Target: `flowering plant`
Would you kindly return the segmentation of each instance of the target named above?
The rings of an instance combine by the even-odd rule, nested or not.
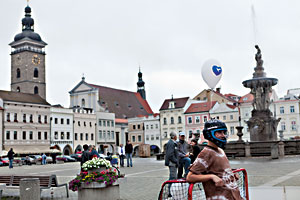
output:
[[[115,169],[110,168],[106,170],[105,171],[89,173],[87,172],[82,172],[74,179],[69,182],[69,189],[73,191],[76,191],[81,188],[82,184],[86,184],[87,185],[93,182],[102,183],[104,183],[106,186],[111,185],[118,179],[118,175],[117,174],[116,169]]]
[[[98,168],[102,167],[106,167],[107,169],[112,167],[109,161],[105,159],[99,158],[94,158],[91,160],[87,161],[82,165],[82,169],[85,171]]]

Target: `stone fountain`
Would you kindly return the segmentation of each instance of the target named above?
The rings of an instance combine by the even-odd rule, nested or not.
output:
[[[266,73],[264,72],[262,56],[261,51],[258,45],[256,45],[257,52],[255,56],[255,59],[257,63],[254,69],[253,78],[242,82],[243,86],[251,89],[251,94],[255,97],[252,104],[253,108],[252,113],[252,117],[246,122],[249,128],[250,132],[250,141],[277,141],[277,126],[280,120],[275,118],[269,108],[270,104],[270,95],[272,91],[272,86],[276,85],[279,79],[274,78],[270,78],[266,77]]]

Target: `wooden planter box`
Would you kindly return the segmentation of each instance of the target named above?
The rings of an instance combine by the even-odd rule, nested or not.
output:
[[[87,185],[86,184],[82,184],[81,188],[78,191],[78,200],[98,200],[101,196],[101,199],[114,200],[118,200],[120,199],[120,195],[119,184],[117,180],[116,182],[112,184],[114,185],[106,186],[105,183],[101,183],[93,182]]]

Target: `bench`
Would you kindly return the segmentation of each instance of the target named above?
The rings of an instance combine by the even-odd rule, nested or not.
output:
[[[20,186],[20,183],[21,179],[26,178],[38,178],[40,181],[40,191],[42,191],[44,189],[49,189],[55,187],[62,187],[64,186],[66,188],[67,198],[69,197],[68,185],[67,183],[63,184],[58,184],[57,178],[56,175],[44,176],[29,176],[11,175],[7,175],[5,176],[0,176],[0,183],[3,183],[7,185],[8,186]]]

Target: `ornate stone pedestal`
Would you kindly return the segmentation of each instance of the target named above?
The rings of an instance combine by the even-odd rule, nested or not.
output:
[[[93,182],[87,185],[86,184],[82,184],[81,188],[78,191],[78,200],[97,200],[101,199],[114,200],[118,200],[120,199],[120,195],[119,184],[117,180],[114,184],[110,186],[106,186],[105,183],[101,183]]]

